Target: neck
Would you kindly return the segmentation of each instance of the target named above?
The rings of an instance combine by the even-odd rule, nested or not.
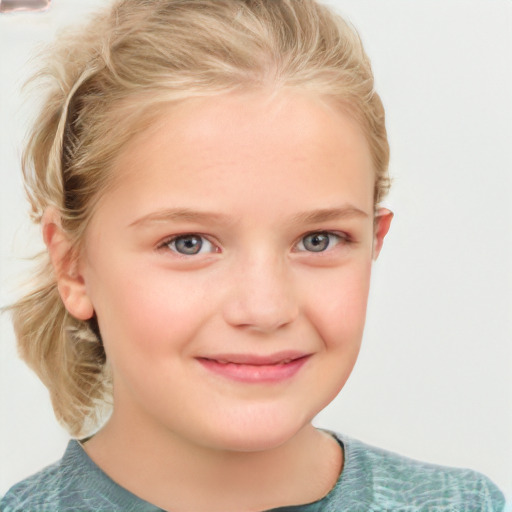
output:
[[[254,512],[289,505],[295,505],[313,502],[325,496],[335,484],[341,470],[343,459],[342,452],[337,442],[329,435],[315,429],[311,424],[307,424],[289,440],[272,449],[253,451],[235,451],[216,449],[192,443],[167,431],[156,428],[149,430],[146,426],[123,422],[114,414],[106,426],[95,436],[85,444],[85,450],[96,464],[116,482],[144,500],[166,510],[180,511],[237,512]]]

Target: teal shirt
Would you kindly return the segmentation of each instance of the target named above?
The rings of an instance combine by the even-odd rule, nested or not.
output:
[[[505,506],[503,494],[488,478],[472,470],[449,468],[415,461],[365,444],[342,435],[335,435],[344,451],[344,468],[334,488],[323,499],[310,504],[277,508],[274,512],[447,512],[502,512]],[[61,460],[14,486],[0,502],[0,511],[5,512],[122,512],[161,512],[161,509],[142,500],[114,482],[91,460],[78,442],[71,440]]]

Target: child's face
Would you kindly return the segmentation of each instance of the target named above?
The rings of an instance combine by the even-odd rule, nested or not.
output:
[[[244,450],[272,448],[292,437],[335,397],[347,379],[356,360],[363,331],[372,260],[388,226],[374,231],[372,160],[365,136],[352,119],[315,98],[290,93],[270,99],[268,95],[257,93],[190,100],[163,112],[160,121],[130,144],[117,162],[118,184],[102,198],[87,231],[84,254],[80,264],[84,297],[95,310],[114,378],[114,414],[129,428],[135,424],[143,432],[163,429],[185,440],[210,447]]]

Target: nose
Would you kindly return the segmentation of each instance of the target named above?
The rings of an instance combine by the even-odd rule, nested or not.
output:
[[[284,261],[269,255],[260,255],[248,259],[233,272],[229,279],[231,283],[227,299],[224,306],[224,318],[227,323],[235,327],[263,333],[273,332],[291,323],[297,318],[299,310],[298,301],[294,288],[291,272]]]

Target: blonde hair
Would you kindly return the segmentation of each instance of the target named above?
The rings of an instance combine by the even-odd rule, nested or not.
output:
[[[356,117],[367,136],[375,167],[375,205],[383,198],[389,187],[387,172],[389,153],[382,103],[375,91],[371,67],[357,34],[345,21],[314,0],[119,0],[108,11],[99,14],[78,32],[63,34],[50,51],[51,57],[37,78],[48,82],[48,96],[36,121],[23,157],[23,170],[34,221],[39,222],[48,207],[56,208],[76,254],[97,201],[112,182],[112,167],[121,150],[133,136],[151,124],[163,104],[190,98],[261,88],[306,90],[325,97]],[[97,413],[109,399],[112,385],[96,320],[79,321],[66,312],[58,292],[55,275],[47,255],[42,255],[43,260],[35,277],[34,291],[13,305],[13,318],[21,356],[38,375],[49,390],[56,416],[75,437],[87,434],[99,426]]]

